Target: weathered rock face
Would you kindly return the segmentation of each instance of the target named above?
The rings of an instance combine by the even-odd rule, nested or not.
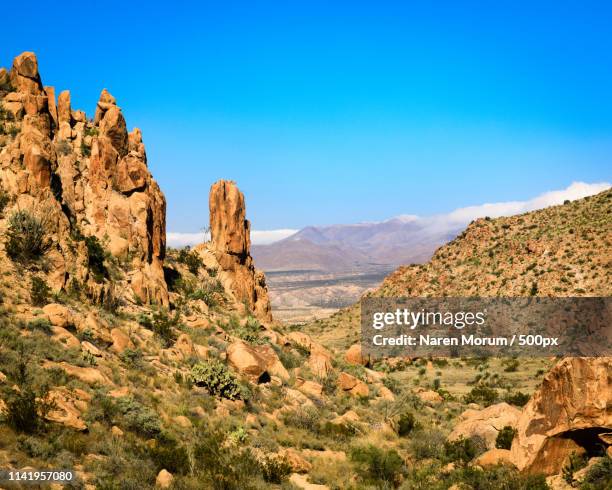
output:
[[[110,285],[92,279],[87,267],[88,253],[82,238],[93,235],[116,257],[126,265],[127,276],[123,281],[140,301],[168,305],[168,293],[163,274],[163,262],[165,251],[165,198],[148,170],[142,137],[138,128],[128,134],[124,117],[114,99],[106,90],[102,92],[93,123],[87,120],[83,112],[71,110],[69,91],[61,91],[56,104],[54,87],[42,87],[36,56],[32,53],[23,53],[15,59],[7,79],[0,85],[1,123],[12,135],[0,135],[0,186],[11,198],[10,208],[26,210],[44,217],[48,232],[53,242],[45,260],[51,265],[48,282],[56,290],[65,288],[72,280],[84,285],[98,298],[108,296]]]
[[[448,437],[449,442],[464,438],[480,437],[485,443],[488,450],[495,448],[495,442],[498,434],[505,426],[516,427],[521,412],[516,408],[506,403],[499,403],[480,410],[475,410],[469,409],[463,412],[460,417],[461,421],[456,426]]]
[[[262,272],[255,269],[250,252],[250,224],[246,217],[246,209],[243,195],[239,190],[234,182],[221,180],[211,186],[209,200],[211,239],[211,247],[220,265],[221,269],[219,276],[226,289],[231,291],[239,302],[244,300],[261,321],[268,322],[272,320],[271,310],[265,282],[265,277]]]
[[[541,386],[525,407],[517,425],[518,432],[512,444],[512,459],[518,468],[527,472],[542,472],[549,475],[559,473],[571,452],[591,452],[604,441],[597,434],[609,432],[612,428],[612,358],[567,358],[560,361],[545,377]]]

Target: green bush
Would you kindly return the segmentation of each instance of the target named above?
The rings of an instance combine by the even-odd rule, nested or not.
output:
[[[170,440],[158,441],[158,444],[151,446],[147,446],[148,450],[148,457],[152,460],[156,467],[156,471],[158,472],[164,469],[174,474],[188,474],[190,467],[189,460],[189,456],[186,448],[173,440],[169,439]]]
[[[486,406],[490,406],[496,401],[498,397],[498,393],[495,389],[482,385],[478,385],[473,388],[468,394],[464,396],[465,403],[475,403],[482,404]]]
[[[400,415],[398,423],[398,435],[403,437],[409,434],[414,429],[416,425],[416,421],[414,416],[412,412],[405,412]]]
[[[161,430],[161,423],[157,414],[154,410],[144,405],[136,400],[132,397],[120,397],[115,402],[117,412],[121,414],[126,427],[131,430],[145,437],[154,437],[160,434]]]
[[[291,467],[289,463],[284,457],[265,456],[260,462],[260,466],[264,480],[268,483],[277,484],[281,484],[288,477],[291,472]]]
[[[197,488],[205,488],[213,490],[229,490],[236,489],[247,490],[263,487],[256,482],[261,482],[263,468],[248,449],[241,450],[227,444],[225,434],[220,430],[212,430],[202,429],[197,435],[197,442],[193,451],[193,460],[195,464],[195,472],[198,482]]]
[[[518,392],[514,394],[509,394],[503,399],[509,404],[521,407],[525,405],[529,401],[530,397],[529,395],[521,392]]]
[[[33,276],[31,280],[30,298],[32,305],[41,307],[47,305],[48,301],[51,290],[45,281],[39,277]]]
[[[510,426],[504,426],[498,433],[495,444],[496,448],[503,449],[510,449],[514,438],[517,432],[517,430]]]
[[[87,236],[85,239],[88,255],[88,267],[97,282],[102,282],[108,275],[106,267],[104,263],[106,255],[105,251],[96,236]]]
[[[447,484],[456,484],[461,488],[466,488],[482,490],[550,490],[543,475],[523,475],[515,469],[505,465],[490,467],[483,470],[472,466],[462,466],[452,473]],[[448,488],[447,485],[442,488]]]
[[[28,361],[22,352],[16,366],[14,374],[14,380],[19,389],[17,390],[10,390],[5,401],[6,405],[6,412],[4,416],[5,422],[17,432],[32,434],[37,432],[44,428],[45,424],[45,415],[53,408],[54,404],[48,401],[48,388],[45,383],[35,388],[35,384],[28,367]]]
[[[457,440],[445,442],[444,447],[445,456],[447,461],[466,464],[472,460],[477,456],[486,450],[486,442],[479,437],[475,436],[467,439],[462,437]]]
[[[189,247],[185,247],[180,250],[177,256],[177,261],[187,266],[188,269],[192,274],[197,275],[200,269],[204,264],[202,259],[197,252],[191,251]]]
[[[612,488],[612,458],[606,456],[601,460],[592,466],[588,471],[584,479],[580,488],[583,490],[606,490]]]
[[[28,322],[27,327],[30,330],[40,330],[47,334],[52,332],[51,325],[50,321],[46,318],[40,317],[41,318],[36,318]]]
[[[195,385],[206,388],[211,395],[218,396],[232,400],[243,398],[244,394],[235,376],[222,362],[215,360],[197,363],[192,369],[190,375],[192,380]]]
[[[47,236],[46,224],[42,220],[26,211],[19,210],[10,215],[6,237],[5,249],[8,256],[14,261],[22,263],[28,263],[39,259],[49,248],[51,244]]]
[[[398,486],[401,482],[402,478],[406,473],[405,463],[395,450],[387,450],[370,445],[366,447],[356,448],[351,449],[351,458],[353,462],[357,463],[357,472],[367,483],[378,484],[382,483],[387,485]]]
[[[9,202],[10,202],[10,198],[8,194],[2,190],[0,190],[0,216],[4,211],[4,210]]]
[[[570,456],[567,464],[562,468],[562,472],[563,478],[568,484],[573,485],[573,476],[575,472],[585,467],[587,463],[587,459],[586,455],[573,452]]]
[[[179,324],[180,317],[180,313],[177,309],[174,316],[170,316],[166,310],[161,308],[156,310],[150,315],[141,314],[138,321],[142,326],[151,330],[159,337],[163,345],[166,347],[170,346],[176,338],[174,330]]]

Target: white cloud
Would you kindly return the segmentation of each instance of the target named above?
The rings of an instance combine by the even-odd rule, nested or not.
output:
[[[446,215],[441,215],[435,218],[440,218],[451,223],[467,223],[477,218],[488,216],[493,218],[497,217],[514,215],[561,204],[566,200],[575,200],[599,193],[611,187],[610,183],[604,182],[591,184],[582,182],[574,182],[565,189],[547,192],[527,201],[515,201],[492,203],[486,203],[481,205],[462,208],[457,209]]]
[[[299,230],[291,229],[280,229],[276,230],[251,230],[251,240],[252,244],[257,245],[272,243],[287,237],[297,232]],[[203,232],[194,233],[168,232],[167,235],[167,242],[169,246],[177,248],[183,247],[188,245],[191,246],[204,242],[207,238]]]
[[[279,229],[277,230],[257,230],[251,231],[251,240],[252,244],[257,245],[261,245],[273,243],[280,240],[288,237],[294,234],[300,230],[292,229]]]

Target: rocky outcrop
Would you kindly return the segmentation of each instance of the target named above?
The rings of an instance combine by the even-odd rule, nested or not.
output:
[[[128,134],[125,120],[113,97],[103,89],[94,121],[88,121],[83,111],[72,111],[69,91],[60,92],[56,103],[54,87],[43,88],[35,54],[27,51],[16,58],[8,76],[11,88],[0,88],[1,124],[11,130],[0,138],[0,187],[12,198],[9,208],[26,210],[43,218],[52,243],[45,256],[50,271],[47,280],[56,291],[76,282],[86,287],[95,298],[103,300],[112,293],[120,295],[122,286],[117,280],[114,289],[98,274],[95,278],[88,268],[90,252],[85,243],[85,237],[94,236],[113,255],[124,263],[127,274],[123,281],[133,292],[131,296],[147,303],[168,304],[168,293],[163,274],[163,262],[165,251],[165,198],[149,172],[141,133],[137,128]]]
[[[513,461],[519,469],[528,472],[539,472],[551,475],[560,472],[566,460],[572,452],[582,452],[591,453],[605,441],[598,434],[609,432],[612,428],[612,358],[567,358],[560,361],[545,377],[540,388],[526,405],[517,424],[518,431],[511,448]]]
[[[221,180],[211,186],[209,198],[211,248],[216,257],[221,269],[219,276],[224,285],[226,290],[230,290],[239,302],[245,302],[257,317],[264,322],[272,321],[271,309],[266,286],[264,274],[260,271],[256,270],[250,252],[250,224],[246,217],[246,210],[244,197],[234,182]]]
[[[506,426],[516,427],[521,412],[516,408],[506,403],[499,403],[480,410],[469,409],[463,412],[460,416],[461,421],[456,426],[448,437],[448,441],[455,441],[461,438],[467,439],[477,437],[483,440],[488,450],[495,448],[495,444],[498,433]]]

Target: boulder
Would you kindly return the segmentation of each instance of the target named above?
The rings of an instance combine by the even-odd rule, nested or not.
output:
[[[476,458],[473,462],[474,465],[482,467],[495,466],[501,464],[509,465],[513,465],[511,454],[510,450],[494,448],[488,450]]]
[[[369,356],[363,356],[362,351],[361,344],[354,344],[349,348],[345,354],[345,358],[346,362],[353,365],[357,365],[368,366],[370,362]]]
[[[123,352],[128,348],[133,350],[134,346],[128,335],[118,328],[113,328],[110,333],[111,338],[113,343],[111,349],[115,352],[119,354]]]
[[[362,381],[355,377],[347,373],[341,372],[338,378],[338,385],[343,391],[348,393],[354,396],[365,397],[369,396],[369,389],[367,385]]]
[[[54,303],[45,305],[42,310],[48,319],[52,326],[56,327],[65,328],[73,325],[73,316],[70,310],[66,307],[62,305]]]
[[[87,431],[87,426],[81,417],[82,411],[76,406],[80,405],[82,409],[87,407],[87,402],[91,397],[81,390],[77,390],[71,391],[64,387],[52,389],[48,394],[46,400],[52,404],[52,408],[45,416],[46,419],[52,422],[58,423],[75,430],[80,431]],[[80,404],[77,396],[80,394],[83,399]]]
[[[558,362],[544,378],[542,384],[524,408],[516,425],[518,431],[511,448],[513,460],[519,469],[526,472],[542,472],[550,476],[560,472],[567,457],[574,451],[579,449],[590,451],[602,442],[597,434],[610,432],[612,428],[612,358],[602,357],[600,358],[566,358]]]
[[[290,466],[292,471],[298,473],[305,473],[309,472],[312,468],[312,464],[307,461],[299,452],[292,448],[287,448],[279,451],[279,456],[287,461]]]
[[[172,485],[174,478],[172,474],[165,469],[162,469],[157,475],[155,484],[157,488],[158,487],[163,489],[168,488]]]
[[[521,412],[516,408],[506,403],[500,403],[481,410],[468,409],[461,414],[459,422],[448,437],[448,441],[453,441],[463,438],[479,437],[484,440],[488,449],[495,449],[495,441],[500,430],[507,426],[516,427]]]
[[[236,341],[229,346],[227,350],[227,359],[229,364],[241,374],[245,376],[253,383],[264,383],[270,381],[270,374],[267,370],[267,361],[253,348],[242,341]]]
[[[304,393],[313,397],[318,398],[322,397],[323,392],[323,388],[321,384],[312,381],[301,379],[303,378],[297,378],[295,385],[298,389]]]

